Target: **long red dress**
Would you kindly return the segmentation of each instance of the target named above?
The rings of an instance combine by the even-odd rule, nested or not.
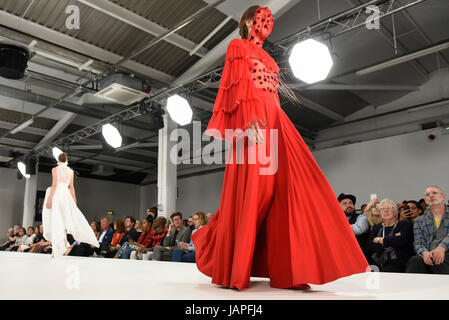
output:
[[[250,276],[270,278],[270,286],[280,288],[289,288],[302,284],[323,284],[352,274],[367,272],[368,265],[345,215],[332,189],[297,130],[281,108],[277,91],[278,82],[276,75],[279,69],[272,57],[260,47],[245,39],[233,39],[228,47],[221,81],[212,116],[206,130],[206,134],[232,142],[225,170],[220,205],[209,224],[197,231],[192,237],[196,250],[196,263],[199,271],[212,278],[212,283],[240,290],[249,286]],[[248,140],[247,136],[225,132],[225,129],[246,129],[254,118],[265,131],[263,143],[257,145]],[[248,151],[253,148],[261,148],[273,161],[269,163],[258,160],[249,164]],[[237,140],[244,142],[244,153],[239,150]],[[277,138],[277,150],[272,147]],[[244,161],[237,161],[237,157],[244,157]],[[277,166],[271,163],[277,158]]]

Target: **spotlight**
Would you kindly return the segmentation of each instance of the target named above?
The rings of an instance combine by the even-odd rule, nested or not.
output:
[[[114,148],[119,148],[122,144],[122,138],[119,132],[115,127],[110,124],[103,125],[102,132],[103,136],[108,144]]]
[[[25,164],[21,161],[17,163],[17,166],[20,172],[24,177],[28,179],[29,177],[30,179],[30,174],[27,174],[26,172],[26,168]]]
[[[332,68],[333,62],[327,46],[313,39],[308,39],[296,44],[293,48],[289,58],[289,63],[292,69],[294,76],[303,81],[309,84],[323,80],[326,78]]]
[[[182,97],[178,95],[172,95],[167,100],[167,110],[173,120],[182,126],[187,124],[191,122],[193,114],[192,110],[187,100]]]

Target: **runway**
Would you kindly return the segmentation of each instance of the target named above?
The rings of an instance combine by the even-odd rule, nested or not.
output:
[[[63,257],[52,259],[50,255],[10,252],[0,252],[0,300],[53,299],[86,299],[90,300],[103,299],[137,300],[141,299],[156,300],[317,300],[374,300],[417,299],[421,300],[434,299],[449,299],[449,275],[436,275],[377,273],[356,274],[324,285],[312,285],[312,290],[305,291],[271,288],[267,278],[252,278],[250,287],[242,291],[231,290],[211,284],[211,279],[198,271],[195,264],[152,261],[142,261],[76,257]]]

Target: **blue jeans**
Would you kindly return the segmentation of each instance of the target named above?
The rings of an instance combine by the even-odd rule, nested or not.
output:
[[[127,242],[125,242],[116,255],[120,258],[123,259],[130,259],[131,252],[137,250],[139,247],[136,245],[130,244]]]
[[[179,248],[175,248],[173,252],[172,261],[175,262],[185,262],[194,263],[196,262],[195,257],[195,251],[189,252],[188,253],[184,251],[185,250]]]

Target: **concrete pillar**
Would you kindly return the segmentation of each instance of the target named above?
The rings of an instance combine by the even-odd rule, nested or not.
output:
[[[22,226],[26,228],[34,225],[35,210],[35,206],[37,189],[38,172],[37,171],[37,163],[36,166],[36,175],[31,175],[29,179],[24,178],[22,179],[26,179],[25,186],[24,201],[22,221]]]
[[[158,161],[158,180],[157,184],[158,188],[158,216],[163,216],[167,218],[176,210],[177,186],[177,166],[176,161],[171,161],[170,156],[171,151],[176,147],[177,141],[170,141],[170,133],[177,128],[177,123],[174,122],[166,112],[163,116],[164,124],[164,128],[159,130]]]

